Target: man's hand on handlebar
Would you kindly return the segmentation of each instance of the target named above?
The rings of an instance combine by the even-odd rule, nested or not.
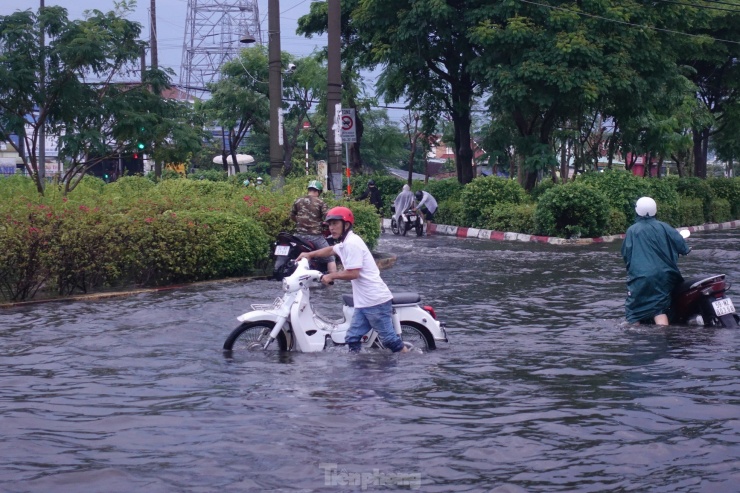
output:
[[[304,258],[308,259],[312,258],[307,254],[311,252],[303,252],[299,254],[300,255],[296,258],[296,262]]]
[[[323,274],[319,279],[321,283],[328,286],[329,285],[333,285],[334,283],[334,281],[330,278],[330,274]]]

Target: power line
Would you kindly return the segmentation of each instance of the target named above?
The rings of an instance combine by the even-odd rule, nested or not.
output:
[[[543,4],[527,0],[519,0],[520,2],[556,10],[565,11],[579,15],[598,19],[619,24],[646,29],[691,37],[707,39],[711,39],[715,41],[723,42],[740,45],[740,41],[735,41],[716,38],[706,35],[693,34],[667,29],[638,24],[612,19],[605,17],[560,7]]]
[[[690,7],[702,10],[710,9],[714,10],[723,11],[740,14],[740,10],[736,9],[734,10],[720,7],[704,6],[698,5],[691,3],[685,3],[667,0],[657,0],[658,2]],[[740,7],[739,5],[735,7]]]

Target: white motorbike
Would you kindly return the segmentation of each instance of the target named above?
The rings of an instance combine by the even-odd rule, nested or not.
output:
[[[320,271],[309,269],[308,259],[296,261],[297,267],[291,275],[283,279],[284,294],[269,305],[252,305],[252,310],[236,318],[242,324],[234,329],[225,341],[223,349],[228,352],[236,350],[267,350],[275,340],[278,349],[284,351],[317,352],[331,347],[344,345],[354,309],[352,295],[343,294],[343,320],[328,320],[315,313],[310,301],[310,288],[322,286]],[[407,292],[393,294],[393,322],[396,333],[400,335],[405,344],[424,351],[436,349],[439,342],[448,342],[444,324],[438,321],[434,309],[430,306],[421,306],[419,294]],[[362,337],[362,348],[383,348],[383,344],[374,329]]]

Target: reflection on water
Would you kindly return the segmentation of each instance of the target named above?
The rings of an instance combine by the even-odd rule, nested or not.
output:
[[[417,290],[447,324],[451,343],[448,348],[426,354],[396,355],[378,352],[352,356],[343,351],[309,354],[250,353],[225,359],[219,349],[241,313],[280,294],[275,282],[224,283],[94,302],[52,303],[0,311],[0,417],[2,423],[0,491],[23,492],[72,491],[371,491],[404,486],[403,479],[419,478],[421,491],[666,491],[735,491],[739,474],[740,401],[740,330],[675,327],[636,327],[623,324],[624,273],[618,243],[576,248],[438,237],[407,238],[383,236],[378,250],[398,254],[397,264],[382,274],[394,291]],[[695,250],[680,263],[685,276],[724,272],[740,283],[740,231],[697,233],[689,240]],[[350,291],[345,283],[315,294],[318,311],[329,316],[340,314],[339,293]]]

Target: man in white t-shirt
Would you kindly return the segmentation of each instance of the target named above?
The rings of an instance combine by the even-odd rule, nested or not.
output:
[[[336,241],[335,245],[299,255],[298,260],[302,258],[324,257],[335,253],[340,257],[344,270],[326,274],[321,279],[326,286],[336,280],[351,280],[354,304],[354,313],[345,340],[351,352],[358,352],[361,348],[361,338],[373,328],[377,331],[384,346],[395,352],[408,352],[393,326],[392,315],[392,294],[380,276],[379,270],[371,253],[362,239],[352,231],[354,216],[351,210],[345,207],[334,207],[327,212],[326,219],[331,235]]]

